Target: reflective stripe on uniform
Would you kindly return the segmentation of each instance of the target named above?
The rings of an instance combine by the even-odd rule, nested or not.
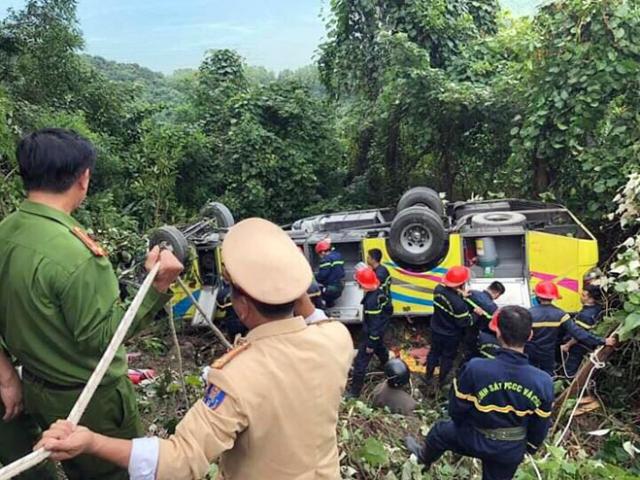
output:
[[[487,312],[483,309],[479,305],[469,298],[465,298],[465,301],[470,304],[473,308],[480,308],[483,312],[483,316],[484,316],[489,319],[492,319],[492,315]]]
[[[377,309],[379,310],[366,310],[365,309],[364,314],[366,314],[374,315],[382,313],[382,309]]]
[[[447,308],[442,305],[438,300],[434,300],[434,304],[440,308],[446,313],[451,316],[458,319],[467,317],[469,316],[469,312],[465,312],[458,314],[456,314]]]
[[[232,306],[232,304],[231,302],[223,304],[216,302],[218,308],[223,309],[224,309],[228,308]]]
[[[532,324],[532,328],[555,328],[559,327],[565,322],[571,319],[570,318],[570,317],[567,313],[566,315],[562,317],[559,321],[555,322],[535,322]]]
[[[369,339],[372,340],[376,341],[380,339],[380,336],[369,336]]]
[[[319,265],[320,270],[321,269],[324,268],[330,268],[336,266],[344,265],[344,261],[340,260],[336,260],[338,261],[330,262],[326,262]]]
[[[547,412],[538,408],[534,410],[518,410],[511,405],[501,406],[489,404],[487,405],[482,405],[475,395],[466,394],[459,391],[456,378],[454,379],[453,384],[455,396],[460,399],[468,401],[474,404],[475,408],[479,411],[485,413],[493,412],[506,413],[513,413],[520,417],[536,414],[542,418],[548,418],[552,412]]]
[[[595,325],[590,325],[579,320],[574,320],[575,324],[586,330],[591,330],[594,326]]]

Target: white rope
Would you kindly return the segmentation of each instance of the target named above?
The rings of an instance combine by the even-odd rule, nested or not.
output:
[[[193,295],[188,287],[181,278],[178,277],[177,282],[180,287],[188,297],[191,301],[195,307],[201,314],[205,320],[207,324],[222,343],[227,349],[232,349],[233,345],[229,342],[221,331],[214,325],[213,321],[205,311],[198,301]],[[217,296],[217,288],[214,295]],[[215,307],[214,310],[215,313]]]
[[[180,379],[185,407],[188,411],[190,404],[184,372],[183,363],[183,359],[174,319],[173,312],[173,306],[171,301],[168,302],[166,310],[168,315],[168,321],[172,338],[176,352],[178,367],[178,372]]]
[[[539,480],[543,480],[542,474],[541,473],[537,465],[535,460],[532,455],[528,454],[526,456],[532,465],[538,479]]]
[[[606,363],[600,360],[597,355],[602,350],[602,346],[598,349],[590,354],[589,359],[594,366],[590,371],[579,394],[565,427],[561,434],[555,442],[555,446],[557,447],[561,444],[571,425],[572,421],[583,398],[591,382],[592,377],[596,370],[606,367]]]
[[[133,321],[160,268],[161,264],[157,263],[148,274],[118,326],[115,333],[103,355],[73,407],[67,419],[75,425],[77,425],[111,364]],[[50,452],[40,449],[0,469],[0,480],[8,480],[46,460],[50,456]]]

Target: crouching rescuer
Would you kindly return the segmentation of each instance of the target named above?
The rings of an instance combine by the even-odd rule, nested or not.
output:
[[[502,348],[497,351],[495,359],[472,359],[463,368],[451,391],[449,407],[450,420],[437,422],[431,430],[422,444],[410,436],[406,440],[407,447],[427,469],[448,450],[463,455],[481,459],[483,467],[483,480],[505,480],[512,479],[526,452],[535,453],[547,435],[554,397],[552,379],[548,374],[529,364],[523,348],[532,334],[532,319],[528,311],[522,307],[508,306],[499,311],[497,318],[497,337]]]

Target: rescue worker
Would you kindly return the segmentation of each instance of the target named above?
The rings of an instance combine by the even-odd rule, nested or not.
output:
[[[412,437],[405,438],[407,447],[427,469],[448,450],[458,454],[479,458],[482,462],[483,480],[507,480],[513,477],[526,452],[535,453],[547,435],[554,397],[552,379],[549,375],[529,364],[524,352],[524,346],[531,335],[532,319],[528,311],[522,307],[508,306],[500,311],[498,321],[498,338],[502,347],[498,352],[495,359],[472,359],[462,369],[458,379],[454,382],[449,401],[449,414],[452,419],[435,423],[422,445]]]
[[[307,325],[302,317],[292,317],[295,300],[304,295],[312,279],[311,268],[287,234],[277,226],[265,220],[253,218],[240,222],[229,229],[222,246],[222,254],[231,286],[233,307],[250,332],[241,344],[213,363],[203,398],[194,404],[169,439],[141,438],[131,441],[114,440],[62,421],[45,433],[40,446],[52,451],[54,460],[86,452],[128,467],[132,480],[152,479],[163,480],[200,479],[208,472],[211,462],[218,460],[221,476],[226,480],[300,479],[331,480],[341,478],[336,433],[339,406],[353,355],[353,345],[348,330],[341,323],[329,320]]]
[[[581,310],[575,317],[574,322],[580,327],[588,331],[592,329],[596,326],[602,315],[602,305],[601,307],[602,292],[599,286],[595,285],[588,285],[581,291],[581,302],[584,306]],[[573,338],[570,338],[561,348],[563,356],[567,356],[564,361],[564,369],[563,373],[569,377],[574,377],[584,357],[591,349],[587,346],[583,345]]]
[[[226,280],[222,280],[222,284],[218,293],[216,303],[218,313],[219,311],[225,324],[227,332],[232,340],[238,336],[244,336],[248,331],[239,319],[237,314],[233,308],[231,297],[231,287]]]
[[[317,243],[315,247],[315,252],[319,255],[320,259],[319,270],[315,277],[322,293],[322,298],[325,303],[327,308],[333,307],[342,294],[344,287],[344,279],[345,275],[344,266],[344,262],[341,254],[336,249],[332,247],[331,239],[327,238]]]
[[[533,337],[527,344],[525,349],[531,364],[543,370],[553,376],[555,371],[556,355],[561,339],[567,335],[575,339],[580,343],[590,348],[595,348],[601,345],[613,346],[617,341],[612,337],[606,339],[596,336],[576,325],[569,315],[559,308],[553,305],[553,300],[560,299],[558,288],[552,281],[542,281],[535,286],[535,294],[539,304],[530,309],[533,321]]]
[[[307,292],[309,297],[313,303],[316,309],[323,310],[327,307],[322,297],[321,291],[320,287],[315,279],[313,279],[311,284]]]
[[[405,362],[398,358],[392,358],[386,364],[384,368],[386,379],[373,389],[372,398],[372,405],[379,408],[388,408],[391,413],[400,414],[407,416],[413,415],[414,410],[418,407],[418,403],[410,394],[402,389],[410,382],[410,371]]]
[[[43,430],[56,420],[67,416],[110,341],[124,313],[117,279],[105,251],[90,238],[71,214],[85,199],[96,158],[94,146],[74,132],[60,129],[45,129],[25,136],[17,147],[17,161],[28,199],[0,223],[0,274],[2,281],[0,292],[0,335],[4,340],[8,351],[22,366],[25,409]],[[127,376],[125,349],[121,347],[83,417],[83,422],[97,431],[123,438],[133,438],[143,433],[132,385]],[[183,267],[169,251],[160,251],[156,248],[147,256],[146,269],[160,261],[160,270],[133,323],[130,334],[135,334],[149,322],[171,297],[166,292]],[[127,471],[117,466],[84,456],[62,464],[68,479],[127,479]]]
[[[475,319],[474,324],[478,326],[479,330],[486,330],[493,315],[498,309],[496,302],[505,292],[505,287],[500,281],[495,281],[490,284],[488,288],[484,290],[470,290],[467,298],[467,302],[472,307]]]
[[[374,271],[380,283],[380,287],[387,298],[387,302],[383,307],[383,312],[390,317],[393,315],[393,307],[391,293],[392,278],[389,271],[385,266],[381,264],[382,258],[382,251],[379,249],[372,249],[368,251],[367,259],[367,263]]]
[[[478,341],[478,346],[479,356],[486,358],[495,358],[496,354],[500,347],[500,344],[497,337],[497,319],[499,314],[499,310],[496,310],[493,315],[487,329],[479,332]]]
[[[454,266],[449,269],[445,275],[442,283],[435,288],[434,295],[434,313],[431,319],[431,346],[427,360],[427,368],[425,379],[427,385],[431,384],[435,368],[440,366],[439,383],[440,388],[446,385],[466,329],[473,321],[464,298],[466,294],[465,286],[470,278],[470,270],[463,266]]]
[[[9,464],[32,452],[33,446],[39,439],[41,431],[35,421],[23,411],[22,396],[22,386],[16,371],[0,345],[0,466]],[[56,480],[57,476],[53,465],[48,461],[18,476],[16,480]]]
[[[473,320],[473,324],[465,331],[465,356],[466,360],[482,354],[479,349],[479,345],[486,344],[488,335],[494,335],[488,329],[488,325],[498,308],[495,301],[501,297],[505,291],[504,285],[498,281],[493,281],[486,290],[470,290],[468,295],[465,299],[471,309]],[[480,340],[481,332],[486,334]]]
[[[380,287],[380,282],[372,268],[368,267],[356,270],[355,279],[365,293],[362,301],[363,309],[363,323],[361,337],[356,357],[354,361],[351,385],[348,395],[349,398],[358,398],[363,387],[367,368],[373,355],[377,356],[381,364],[385,365],[389,359],[389,352],[384,342],[384,335],[389,322],[389,317],[382,311],[387,299]]]

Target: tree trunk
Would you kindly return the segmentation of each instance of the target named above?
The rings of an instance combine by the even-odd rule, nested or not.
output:
[[[550,178],[549,165],[546,159],[539,158],[535,154],[533,161],[533,194],[538,195],[547,191],[550,184]]]

